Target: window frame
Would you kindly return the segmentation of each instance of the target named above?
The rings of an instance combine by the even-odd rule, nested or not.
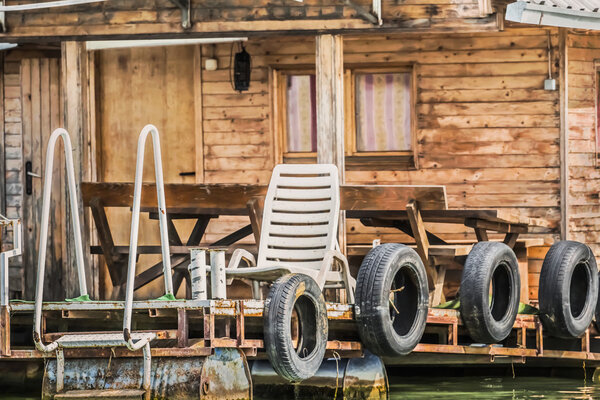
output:
[[[418,169],[418,164],[416,112],[417,93],[416,88],[417,69],[415,63],[396,66],[347,66],[345,70],[345,80],[344,84],[345,94],[345,156],[347,169],[365,170],[370,164],[379,169],[378,165],[404,169]],[[356,107],[356,74],[401,73],[411,73],[411,101],[410,108],[412,149],[404,151],[380,151],[362,152],[357,150]]]
[[[315,75],[315,68],[302,68],[300,69],[280,69],[274,70],[275,76],[275,88],[276,92],[275,111],[273,114],[276,119],[278,137],[280,141],[279,152],[278,158],[283,162],[287,161],[304,162],[308,163],[317,158],[317,152],[289,152],[287,145],[287,76],[292,75]]]
[[[344,136],[345,162],[347,170],[379,170],[383,168],[410,169],[418,169],[417,114],[416,110],[417,98],[417,64],[404,64],[394,66],[383,66],[347,65],[344,69]],[[362,152],[357,150],[356,109],[356,97],[355,82],[356,74],[365,73],[407,73],[411,73],[411,103],[410,108],[412,149],[405,151],[388,151]],[[279,162],[302,162],[306,163],[315,162],[317,152],[287,152],[287,75],[315,75],[315,68],[311,66],[294,68],[277,67],[273,66],[272,71],[273,114],[278,152],[277,157]]]

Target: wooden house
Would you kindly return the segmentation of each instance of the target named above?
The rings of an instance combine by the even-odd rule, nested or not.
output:
[[[584,241],[600,256],[600,171],[598,167],[598,75],[600,71],[600,35],[593,32],[504,21],[507,1],[475,0],[316,0],[234,1],[106,0],[62,7],[4,11],[0,41],[19,45],[0,52],[0,127],[4,133],[0,146],[0,213],[24,219],[26,248],[21,264],[11,267],[12,296],[30,298],[34,287],[42,169],[47,140],[53,128],[64,126],[74,141],[77,178],[81,181],[133,181],[137,135],[147,122],[160,129],[166,181],[178,183],[267,183],[275,163],[327,161],[340,165],[345,183],[377,185],[396,184],[446,185],[449,208],[496,209],[535,221],[537,228],[523,238],[538,237],[547,245],[560,238]],[[76,284],[65,211],[65,197],[59,164],[56,169],[49,275],[55,297],[73,294]],[[412,239],[392,228],[368,228],[350,219],[345,225],[348,253],[357,254],[374,240],[408,242]],[[232,84],[232,56],[243,49],[251,56],[251,79],[248,91],[235,91]],[[101,256],[90,257],[92,295],[110,297],[113,289]],[[427,227],[442,238],[460,243],[476,240],[470,229],[439,223]],[[109,220],[120,227],[114,231],[114,243],[127,244],[129,229],[128,210],[110,211]],[[207,236],[216,238],[246,223],[243,217],[224,217],[210,223]],[[158,228],[146,220],[140,242],[157,242]],[[95,226],[87,214],[88,241],[95,243]],[[7,0],[5,6],[25,5],[31,1]],[[10,235],[2,244],[10,246]]]

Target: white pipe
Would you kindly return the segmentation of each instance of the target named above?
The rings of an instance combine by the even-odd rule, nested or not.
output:
[[[13,227],[13,249],[11,250],[0,253],[0,306],[8,306],[9,302],[9,259],[14,256],[19,256],[22,252],[22,226],[20,220],[9,220],[9,225]]]
[[[86,283],[80,223],[72,153],[72,146],[68,132],[62,128],[58,128],[52,134],[48,142],[44,175],[44,179],[41,228],[40,232],[36,290],[34,320],[34,340],[37,348],[41,351],[49,352],[56,348],[56,341],[48,346],[44,346],[41,339],[41,320],[45,269],[49,218],[52,183],[54,155],[55,146],[59,137],[63,138],[71,213],[71,217],[76,253],[76,261],[78,273],[80,296],[88,295]]]
[[[227,299],[226,290],[226,281],[225,250],[221,249],[209,249],[211,269],[211,299]]]
[[[231,43],[232,42],[247,41],[248,37],[233,37],[229,38],[196,38],[174,39],[158,39],[136,40],[119,40],[97,41],[86,41],[86,48],[88,51],[99,50],[124,48],[145,47],[172,46],[183,45],[206,44]]]
[[[165,288],[165,294],[173,295],[173,291],[171,265],[167,223],[166,205],[164,193],[164,184],[162,166],[162,160],[159,133],[154,125],[149,124],[144,127],[139,136],[137,151],[135,179],[130,238],[127,281],[123,328],[124,332],[124,338],[130,350],[138,350],[130,337],[135,275],[136,271],[137,248],[139,227],[140,206],[143,174],[144,153],[146,140],[150,133],[152,137],[158,207],[159,224],[161,239],[161,247]]]
[[[190,249],[191,262],[188,268],[190,275],[192,294],[192,300],[207,300],[207,280],[206,251],[202,249]]]
[[[22,11],[38,9],[42,9],[58,7],[78,5],[82,4],[86,4],[107,1],[105,0],[56,0],[58,1],[39,2],[27,4],[14,5],[8,6],[0,6],[0,12]]]

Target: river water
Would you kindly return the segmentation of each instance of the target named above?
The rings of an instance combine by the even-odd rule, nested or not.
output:
[[[516,400],[527,399],[550,399],[554,400],[571,399],[600,399],[600,386],[578,379],[572,379],[541,377],[479,377],[426,378],[412,377],[404,379],[398,376],[390,378],[391,400],[405,399],[409,400],[442,399],[449,400],[512,399]]]
[[[545,400],[582,399],[600,399],[600,385],[595,385],[580,379],[572,379],[541,377],[483,377],[433,377],[429,378],[392,376],[390,382],[391,400],[431,400],[435,399],[454,400],[480,400],[485,399],[498,400],[503,399],[518,400],[541,399]],[[39,393],[29,393],[25,395],[3,393],[0,388],[0,400],[39,400]]]

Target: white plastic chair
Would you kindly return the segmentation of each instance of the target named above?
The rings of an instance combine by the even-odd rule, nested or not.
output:
[[[325,287],[346,288],[348,302],[354,303],[355,279],[351,277],[346,257],[340,252],[337,237],[340,208],[339,182],[337,166],[329,164],[283,164],[275,166],[265,199],[257,262],[252,254],[243,249],[236,249],[225,272],[228,277],[245,278],[257,281],[273,281],[283,275],[290,273],[301,273],[311,276],[323,290]],[[243,259],[250,266],[243,268],[238,268]],[[335,263],[341,266],[341,270],[332,270]]]

